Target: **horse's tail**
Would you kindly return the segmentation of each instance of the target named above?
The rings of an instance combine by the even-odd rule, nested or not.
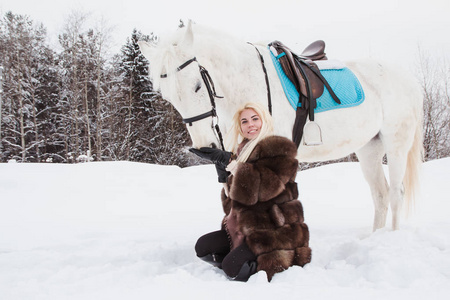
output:
[[[416,199],[419,193],[420,189],[420,179],[421,167],[423,160],[424,149],[423,144],[423,127],[422,120],[423,118],[421,114],[417,123],[414,137],[413,144],[408,153],[407,161],[406,170],[403,182],[405,194],[404,194],[406,202],[406,211],[408,215],[414,207]]]

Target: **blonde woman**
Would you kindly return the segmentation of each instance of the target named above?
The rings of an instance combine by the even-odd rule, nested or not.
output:
[[[247,103],[237,111],[233,119],[233,127],[229,134],[230,148],[236,156],[229,152],[208,148],[195,149],[191,151],[202,157],[210,159],[216,164],[219,176],[226,185],[222,193],[222,203],[225,214],[221,230],[209,233],[199,238],[195,248],[198,257],[222,269],[229,278],[240,281],[247,281],[252,274],[262,270],[266,272],[269,282],[275,274],[284,270],[293,265],[303,266],[311,261],[311,250],[309,246],[309,231],[303,217],[303,209],[298,197],[297,185],[295,181],[298,165],[296,158],[297,150],[295,144],[286,138],[273,135],[272,119],[266,108],[256,103]]]

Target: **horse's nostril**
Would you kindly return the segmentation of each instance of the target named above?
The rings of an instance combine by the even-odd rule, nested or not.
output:
[[[212,148],[216,149],[217,147],[218,146],[214,143],[211,143],[211,148]]]

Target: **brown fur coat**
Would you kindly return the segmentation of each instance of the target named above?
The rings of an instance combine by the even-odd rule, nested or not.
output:
[[[222,202],[225,214],[224,224],[231,222],[228,233],[231,237],[233,249],[244,240],[252,251],[257,257],[258,271],[265,270],[270,281],[274,274],[282,271],[293,265],[303,266],[311,261],[311,250],[309,246],[309,230],[304,221],[302,203],[297,199],[298,192],[295,180],[298,168],[298,163],[296,159],[297,149],[293,142],[283,137],[273,136],[265,139],[258,143],[246,163],[239,163],[234,174],[228,178],[228,196],[222,191]]]

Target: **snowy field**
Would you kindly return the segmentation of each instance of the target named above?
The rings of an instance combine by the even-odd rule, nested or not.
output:
[[[293,267],[277,275],[268,283],[264,272],[257,273],[246,283],[228,281],[222,272],[196,258],[193,247],[198,237],[205,233],[218,229],[223,215],[219,198],[220,189],[213,165],[184,168],[124,162],[90,163],[71,165],[0,163],[0,300],[17,299],[221,299],[365,299],[450,299],[450,158],[425,163],[423,167],[422,194],[413,215],[402,221],[400,230],[393,232],[389,227],[372,233],[373,206],[369,191],[357,163],[341,163],[300,172],[297,178],[301,200],[304,206],[306,223],[309,225],[313,252],[312,262],[303,268]]]

